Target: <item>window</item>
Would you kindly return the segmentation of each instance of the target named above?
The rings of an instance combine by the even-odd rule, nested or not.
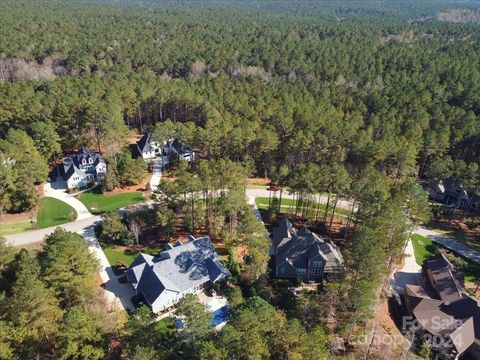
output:
[[[315,267],[322,267],[322,261],[317,260],[313,260],[315,261],[312,261],[312,266]]]
[[[84,165],[86,164],[86,160],[84,158],[82,161],[83,166]]]
[[[93,159],[91,157],[89,160],[89,164],[92,164],[93,163]]]
[[[311,275],[315,275],[318,276],[323,274],[323,270],[321,269],[311,269],[310,272]]]
[[[305,275],[306,273],[306,269],[304,268],[298,268],[297,270],[296,268],[296,273],[299,275]]]

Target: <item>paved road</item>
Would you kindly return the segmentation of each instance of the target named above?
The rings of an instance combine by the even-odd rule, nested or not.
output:
[[[246,192],[247,197],[250,198],[264,197],[268,198],[271,194],[272,197],[275,193],[278,198],[280,195],[279,191],[275,192],[271,192],[265,189],[247,189]],[[340,198],[336,206],[344,209],[351,210],[352,206],[352,202],[349,200],[344,198]],[[320,198],[316,197],[316,201],[320,200],[320,204],[326,204],[328,199],[324,194]],[[284,191],[281,198],[290,199],[294,198],[294,195]],[[333,205],[332,201],[335,199],[331,197],[330,200],[330,204]],[[355,206],[355,212],[358,208],[358,206]]]
[[[94,216],[90,214],[90,217],[83,219],[77,219],[76,221],[56,226],[38,230],[35,230],[17,234],[5,236],[7,242],[15,246],[20,246],[32,243],[37,243],[43,241],[44,237],[50,234],[58,227],[62,228],[69,231],[74,232],[83,233],[85,229],[101,221],[102,220],[101,216]]]
[[[130,300],[133,295],[133,289],[127,284],[121,284],[113,272],[108,261],[95,236],[93,230],[93,225],[102,220],[100,216],[94,216],[88,213],[88,217],[84,214],[75,221],[58,226],[66,230],[79,233],[83,236],[89,245],[91,251],[95,253],[101,264],[101,268],[100,275],[105,284],[106,294],[112,305],[115,304],[121,304],[126,309],[132,309],[133,305]],[[405,250],[405,262],[403,268],[397,271],[391,279],[391,288],[400,294],[404,291],[405,284],[418,284],[420,281],[420,274],[421,268],[415,261],[412,242],[409,241]],[[414,232],[427,237],[433,241],[460,254],[473,261],[480,263],[480,252],[472,249],[465,245],[457,241],[446,236],[424,228],[418,227]],[[56,227],[52,227],[44,229],[6,236],[7,242],[16,246],[20,246],[43,241],[44,237],[54,231]],[[259,212],[255,205],[255,197],[267,197],[270,195],[268,190],[260,189],[247,189],[246,192],[249,204],[254,205],[254,213],[259,220],[262,220]],[[351,203],[347,200],[343,199],[338,202],[337,206],[351,210]],[[282,196],[285,198],[292,198],[294,196],[285,192]],[[326,203],[326,197],[322,196],[320,201]]]
[[[457,253],[474,262],[480,264],[480,251],[475,250],[462,243],[451,238],[447,236],[443,235],[431,230],[426,229],[422,227],[415,228],[415,233],[426,237],[450,250]]]
[[[52,183],[48,183],[48,182],[44,184],[44,192],[45,196],[52,197],[64,202],[68,204],[74,208],[77,213],[77,220],[87,219],[92,216],[92,215],[82,202],[81,202],[74,196],[66,192],[66,183],[62,180],[58,180]]]

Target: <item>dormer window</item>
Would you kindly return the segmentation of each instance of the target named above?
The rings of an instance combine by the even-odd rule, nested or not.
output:
[[[83,166],[84,165],[86,164],[86,160],[84,158],[82,161]]]
[[[89,164],[92,164],[93,163],[93,159],[91,158],[89,158]]]

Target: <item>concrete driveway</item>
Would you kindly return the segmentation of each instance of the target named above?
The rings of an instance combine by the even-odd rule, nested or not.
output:
[[[152,166],[153,173],[152,177],[150,181],[150,187],[153,192],[157,189],[161,179],[162,169],[162,160],[160,159],[156,159],[152,161],[153,168]]]
[[[390,280],[390,286],[394,292],[400,295],[404,293],[406,284],[417,285],[421,284],[421,266],[417,264],[414,255],[413,244],[411,240],[409,240],[405,249],[404,256],[404,263],[403,267],[395,272]]]
[[[77,213],[77,220],[87,219],[92,216],[92,215],[82,202],[81,202],[74,196],[66,192],[67,187],[65,182],[58,177],[57,180],[53,182],[44,184],[44,192],[45,196],[52,197],[64,202],[68,204],[74,208]]]
[[[110,264],[95,235],[94,226],[87,227],[81,234],[87,243],[90,251],[99,260],[100,266],[99,274],[103,283],[107,299],[112,307],[120,307],[126,310],[134,310],[135,308],[130,299],[136,294],[129,283],[120,283],[117,276],[111,267]]]
[[[440,234],[434,231],[421,227],[417,227],[414,232],[418,234],[428,238],[434,242],[439,244],[444,247],[453,251],[476,263],[480,264],[480,251],[475,250],[460,242],[449,237],[445,235]]]

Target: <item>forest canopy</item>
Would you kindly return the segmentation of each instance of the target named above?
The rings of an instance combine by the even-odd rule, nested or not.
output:
[[[327,166],[343,164],[354,178],[369,168],[392,178],[417,177],[434,180],[449,174],[462,178],[474,189],[478,183],[480,124],[480,54],[478,25],[437,21],[436,14],[460,6],[454,2],[411,2],[407,1],[361,2],[262,1],[140,2],[43,1],[31,2],[2,0],[0,59],[0,129],[2,156],[7,159],[16,157],[9,142],[11,129],[22,132],[23,141],[34,144],[46,163],[81,146],[104,149],[108,157],[115,159],[125,145],[129,130],[140,133],[172,123],[173,134],[206,158],[222,158],[253,163],[257,175],[267,175],[272,167],[285,164],[291,167],[310,162]],[[31,184],[24,185],[15,166],[7,183],[22,188],[17,209],[30,207],[21,198]],[[478,2],[461,4],[464,9],[478,10]],[[18,190],[11,186],[9,199],[18,198]]]

